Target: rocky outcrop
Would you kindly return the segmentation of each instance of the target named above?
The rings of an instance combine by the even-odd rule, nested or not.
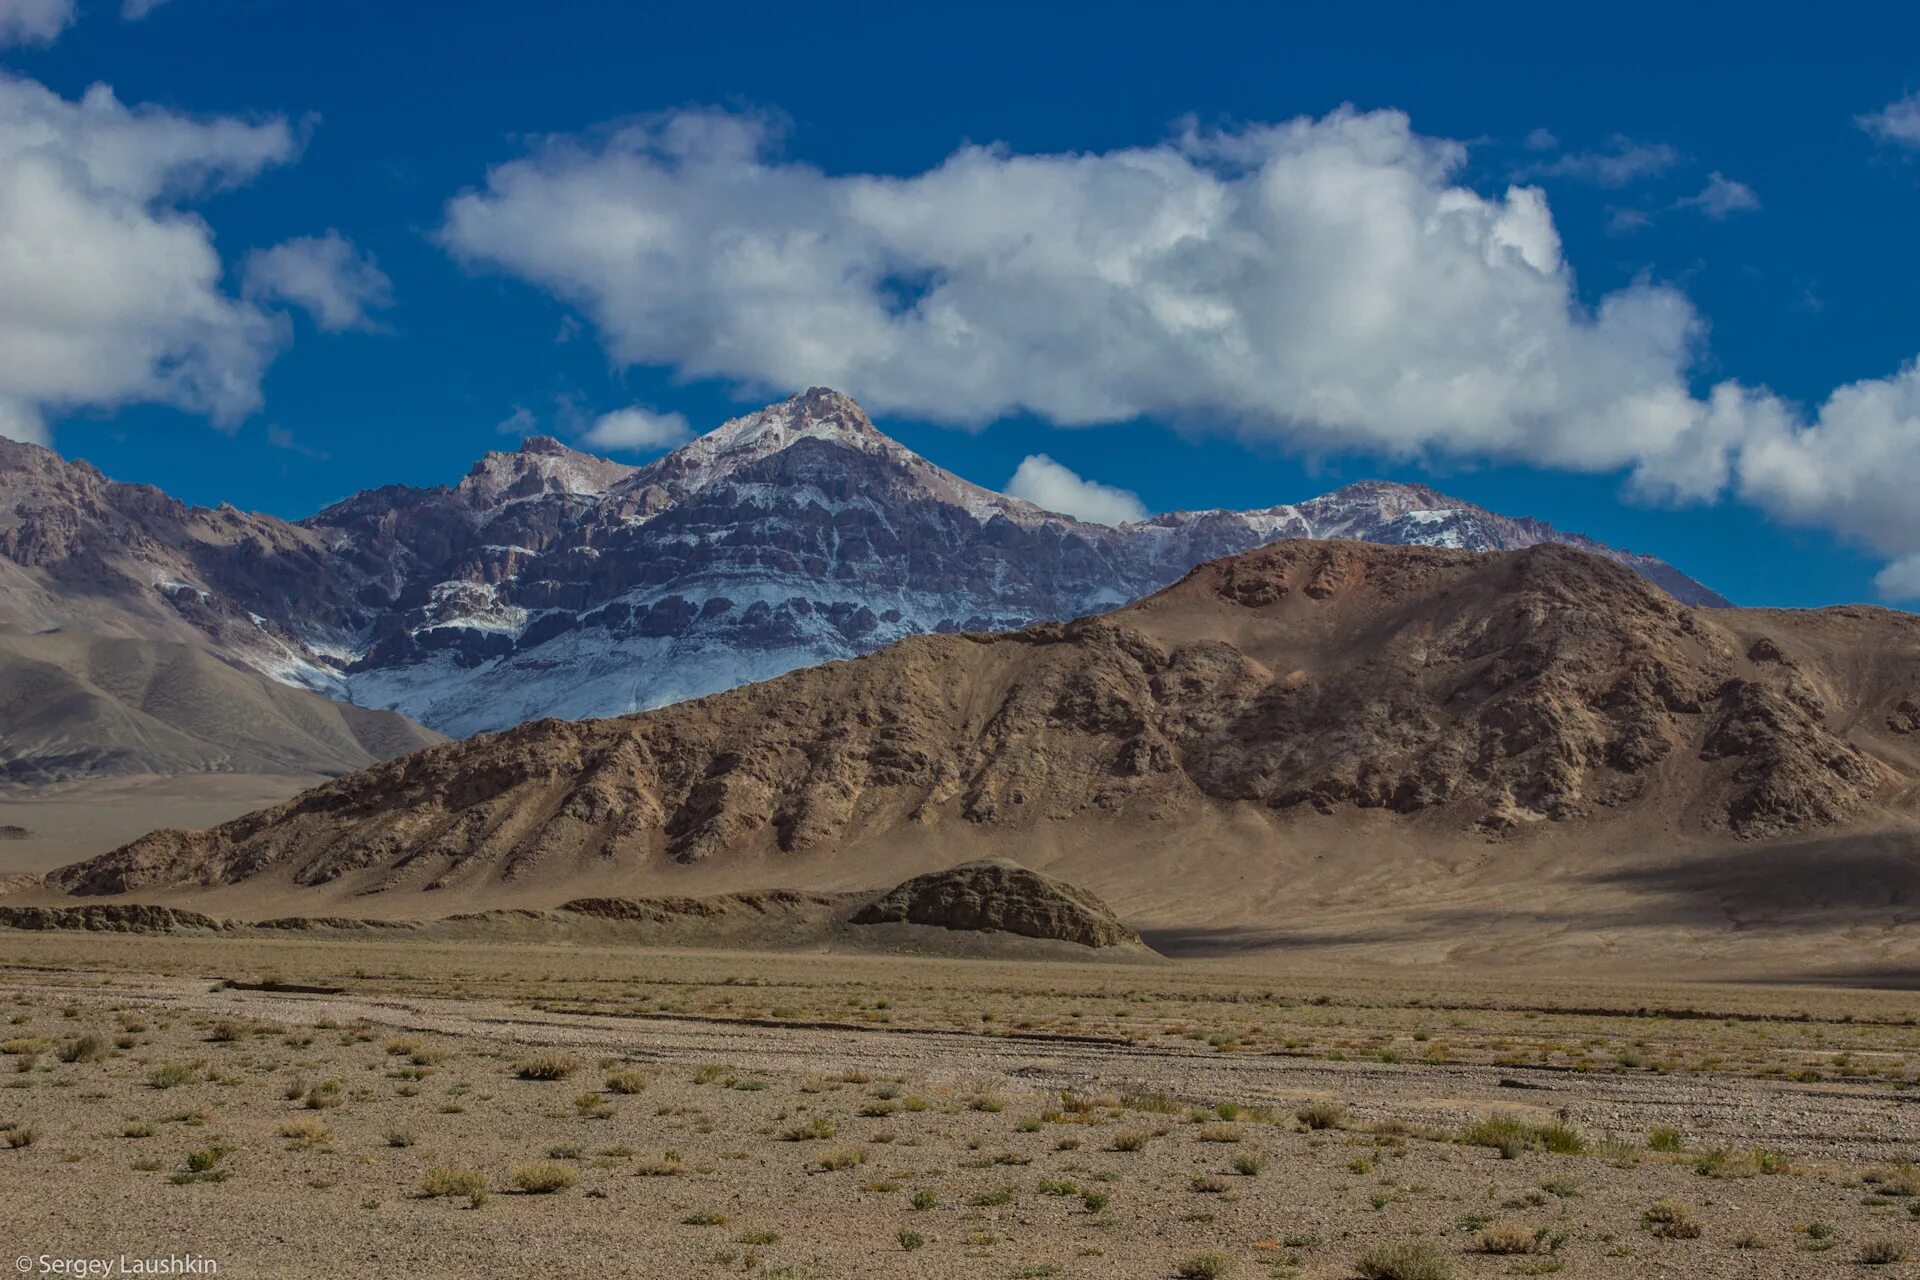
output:
[[[903,923],[957,930],[1010,933],[1031,938],[1072,943],[1090,948],[1145,947],[1140,938],[1092,894],[1006,860],[976,861],[908,880],[856,912],[850,922],[855,925]]]
[[[165,907],[134,904],[88,904],[77,906],[0,906],[0,926],[33,931],[64,930],[141,934],[195,932],[226,932],[236,927],[233,923],[194,912]]]

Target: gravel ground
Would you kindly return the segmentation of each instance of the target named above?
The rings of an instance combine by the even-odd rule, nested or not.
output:
[[[852,1277],[1166,1276],[1211,1250],[1238,1276],[1353,1277],[1367,1249],[1409,1239],[1430,1243],[1455,1277],[1537,1274],[1701,1277],[1858,1275],[1867,1245],[1920,1255],[1911,1190],[1889,1167],[1920,1144],[1914,1105],[1884,1085],[1308,1059],[1187,1047],[901,1029],[837,1029],[541,1012],[513,1000],[414,996],[344,997],[210,989],[205,981],[14,972],[0,974],[1,1037],[44,1044],[0,1059],[0,1120],[34,1141],[0,1149],[0,1263],[19,1255],[40,1275],[47,1259],[197,1255],[230,1276],[529,1275]],[[1585,1131],[1585,1154],[1526,1148],[1510,1159],[1450,1135],[1495,1111]],[[474,1170],[492,1189],[484,1204],[422,1194],[431,1169]],[[516,1191],[515,1170],[545,1159],[566,1169],[574,1184],[548,1196]],[[574,1070],[561,1082],[520,1080],[514,1064],[545,1052],[569,1054]],[[1662,1200],[1679,1204],[1698,1236],[1662,1239],[1643,1216]],[[1294,1111],[1312,1099],[1346,1107],[1343,1127],[1308,1131]],[[1659,1124],[1684,1131],[1686,1151],[1648,1152],[1644,1134]],[[1783,1156],[1791,1171],[1750,1176],[1755,1147]],[[1487,1253],[1482,1232],[1504,1228],[1525,1253]],[[192,1067],[184,1083],[156,1089],[154,1073],[172,1063]],[[639,1093],[614,1092],[611,1071],[643,1077]],[[1696,1167],[1711,1148],[1733,1152],[1710,1177]],[[61,1059],[89,1035],[99,1056]]]

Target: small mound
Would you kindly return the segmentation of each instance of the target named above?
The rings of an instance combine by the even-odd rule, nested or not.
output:
[[[850,920],[855,925],[907,923],[961,930],[1007,933],[1098,948],[1146,946],[1137,934],[1121,922],[1102,901],[1081,889],[1004,860],[983,860],[909,879],[861,909]]]

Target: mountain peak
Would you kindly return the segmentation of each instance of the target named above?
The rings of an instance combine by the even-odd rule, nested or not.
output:
[[[645,468],[636,484],[662,483],[681,492],[699,491],[747,467],[803,443],[820,442],[892,465],[909,476],[909,485],[929,497],[964,509],[982,522],[998,514],[1023,522],[1048,518],[1031,504],[986,490],[938,467],[878,430],[864,410],[850,397],[829,388],[813,387],[778,403],[727,422]]]
[[[522,499],[550,492],[588,496],[601,495],[636,469],[631,466],[575,450],[551,437],[536,434],[525,438],[514,452],[491,451],[480,457],[459,484],[458,491],[486,504]]]
[[[1367,479],[1344,485],[1322,496],[1321,501],[1341,500],[1350,501],[1389,501],[1411,506],[1416,505],[1432,507],[1468,507],[1473,505],[1442,493],[1428,485],[1417,483],[1406,483],[1375,479]]]
[[[814,387],[753,413],[730,420],[677,451],[683,456],[713,458],[743,454],[761,458],[807,439],[829,440],[871,452],[904,449],[879,432],[863,409],[852,398],[826,387]]]

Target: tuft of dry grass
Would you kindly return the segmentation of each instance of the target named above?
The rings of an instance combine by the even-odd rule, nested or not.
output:
[[[64,1042],[60,1048],[57,1055],[61,1062],[70,1064],[95,1062],[106,1056],[104,1045],[97,1035],[88,1034]]]
[[[1181,1280],[1223,1280],[1233,1272],[1233,1259],[1221,1251],[1204,1251],[1188,1256],[1176,1266],[1175,1275]]]
[[[487,1177],[478,1171],[446,1166],[437,1166],[429,1170],[422,1187],[422,1194],[429,1198],[466,1197],[472,1207],[477,1208],[486,1201]]]
[[[1476,1246],[1480,1252],[1492,1255],[1515,1255],[1533,1253],[1538,1239],[1537,1233],[1531,1228],[1515,1223],[1504,1223],[1490,1226],[1480,1232],[1476,1240]]]
[[[629,1069],[610,1071],[605,1078],[605,1087],[609,1092],[625,1095],[633,1095],[641,1093],[649,1083],[648,1077],[640,1071]]]
[[[181,1063],[170,1063],[156,1066],[148,1074],[148,1085],[157,1090],[169,1089],[193,1082],[197,1077],[197,1071],[192,1065]]]
[[[551,1194],[574,1187],[578,1182],[578,1176],[566,1165],[553,1161],[537,1161],[517,1166],[512,1175],[513,1185],[523,1193],[533,1195]]]
[[[1665,1239],[1695,1239],[1702,1234],[1703,1228],[1687,1206],[1669,1200],[1662,1200],[1648,1207],[1642,1214],[1642,1228],[1657,1237]]]
[[[578,1068],[578,1061],[570,1054],[562,1052],[547,1052],[524,1059],[514,1065],[513,1072],[519,1079],[531,1081],[559,1081],[570,1077]]]
[[[843,1148],[826,1152],[819,1159],[819,1167],[825,1171],[839,1171],[864,1165],[868,1157],[865,1150],[854,1148]]]
[[[328,1127],[316,1118],[302,1117],[283,1122],[278,1128],[278,1135],[302,1148],[328,1142],[330,1135]]]
[[[1877,1266],[1897,1264],[1906,1260],[1907,1255],[1903,1247],[1893,1239],[1881,1238],[1863,1244],[1856,1255],[1856,1260],[1863,1265]]]
[[[1356,1262],[1356,1272],[1365,1280],[1453,1280],[1453,1261],[1440,1247],[1429,1241],[1416,1239],[1376,1244],[1365,1251]]]
[[[1343,1104],[1329,1100],[1319,1100],[1302,1104],[1295,1110],[1295,1118],[1309,1130],[1324,1130],[1344,1128],[1348,1122],[1348,1110]]]

